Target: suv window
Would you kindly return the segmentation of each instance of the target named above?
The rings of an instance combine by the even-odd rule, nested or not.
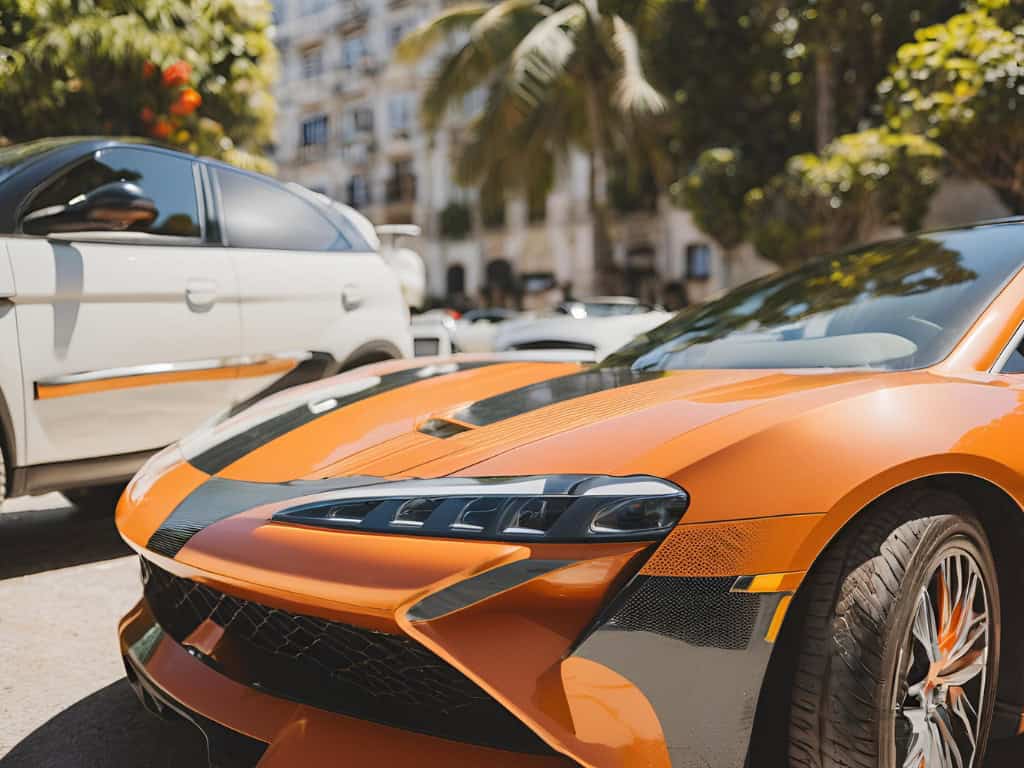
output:
[[[102,150],[54,180],[32,199],[29,212],[53,205],[62,205],[105,184],[116,181],[129,181],[137,184],[156,205],[158,213],[156,219],[148,224],[142,222],[131,227],[131,231],[145,232],[151,234],[190,237],[200,237],[201,233],[192,160],[142,148],[112,148]]]
[[[229,246],[246,248],[318,251],[331,250],[339,240],[339,232],[310,202],[269,180],[221,168],[215,168],[221,192],[222,222]]]

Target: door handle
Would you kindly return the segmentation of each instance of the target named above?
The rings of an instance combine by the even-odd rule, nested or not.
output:
[[[362,292],[359,286],[355,284],[348,284],[343,287],[341,298],[342,307],[346,311],[352,311],[359,308],[363,303],[364,300]]]
[[[186,302],[190,310],[198,313],[209,311],[216,302],[218,295],[218,284],[214,281],[197,279],[187,281],[185,293]]]

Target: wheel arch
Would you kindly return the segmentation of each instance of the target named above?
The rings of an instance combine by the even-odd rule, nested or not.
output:
[[[993,739],[1015,736],[1024,724],[1024,602],[1006,597],[1024,595],[1024,507],[998,482],[987,476],[964,472],[947,471],[913,477],[890,486],[882,493],[860,502],[859,507],[835,531],[815,557],[816,564],[836,539],[864,514],[893,495],[919,489],[940,489],[961,497],[981,523],[989,540],[996,566],[1002,611],[1000,675],[992,733]],[[785,754],[789,711],[789,689],[795,669],[799,637],[803,620],[799,588],[792,608],[783,624],[765,676],[756,714],[750,754]],[[1022,649],[1017,654],[1009,649]]]

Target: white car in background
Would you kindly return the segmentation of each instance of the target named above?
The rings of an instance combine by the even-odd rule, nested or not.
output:
[[[531,319],[505,323],[499,329],[494,342],[494,349],[499,352],[514,351],[559,350],[593,354],[594,360],[600,360],[639,335],[653,329],[671,318],[672,314],[656,306],[644,304],[631,297],[598,297],[593,299],[563,302],[552,314]]]
[[[454,346],[458,351],[468,353],[487,353],[495,350],[495,340],[500,329],[506,323],[531,317],[510,309],[498,308],[470,309],[455,320],[452,332]]]
[[[66,489],[72,491],[128,479],[149,455],[219,414],[238,410],[273,391],[368,363],[412,354],[408,312],[394,271],[383,261],[365,233],[369,223],[353,211],[304,189],[229,166],[137,142],[81,138],[44,140],[0,149],[0,454],[0,497]]]

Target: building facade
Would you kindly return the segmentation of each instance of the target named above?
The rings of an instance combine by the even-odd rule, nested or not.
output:
[[[441,10],[449,0],[275,0],[275,40],[281,56],[281,76],[276,88],[279,111],[275,157],[281,178],[303,184],[361,210],[375,223],[416,223],[424,233],[415,246],[426,262],[429,296],[446,304],[500,304],[542,308],[569,293],[577,297],[591,295],[595,287],[591,225],[587,197],[589,168],[586,156],[571,153],[563,162],[548,198],[531,206],[523,199],[506,199],[497,211],[483,209],[477,191],[459,187],[452,178],[452,156],[470,120],[483,105],[484,93],[469,94],[438,133],[429,136],[418,124],[418,101],[440,57],[411,66],[394,61],[393,50],[406,33]],[[686,301],[696,302],[773,269],[747,245],[728,254],[696,226],[688,212],[661,200],[648,202],[641,211],[617,216],[614,226],[616,276],[621,292],[675,307]],[[964,223],[967,208],[975,220],[1005,212],[991,191],[974,184],[950,182],[937,195],[926,223],[930,226]]]
[[[281,177],[315,189],[361,210],[375,223],[416,223],[425,233],[416,246],[426,261],[429,293],[439,301],[542,305],[569,291],[578,297],[592,293],[595,282],[587,197],[588,162],[583,155],[571,155],[565,162],[544,205],[531,207],[524,200],[506,199],[498,216],[481,214],[477,191],[459,187],[452,178],[452,154],[465,127],[481,107],[484,94],[470,94],[438,133],[430,136],[418,126],[418,101],[437,60],[410,66],[394,62],[393,49],[407,32],[442,9],[445,0],[276,0],[275,5],[275,40],[281,55],[281,76],[276,88],[279,111],[275,157]],[[677,305],[684,294],[693,302],[770,268],[751,253],[732,254],[726,270],[721,249],[694,226],[688,214],[661,201],[643,212],[619,217],[615,226],[616,257],[622,292]]]

